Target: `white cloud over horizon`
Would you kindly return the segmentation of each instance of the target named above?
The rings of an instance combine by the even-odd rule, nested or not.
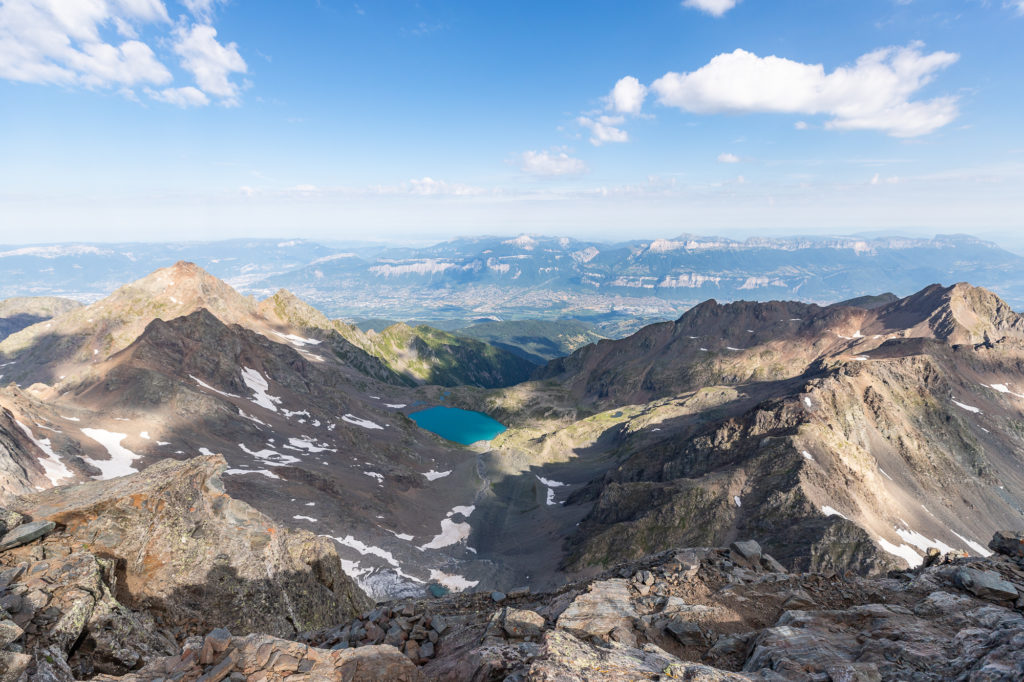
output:
[[[717,158],[718,162],[732,164],[740,162],[740,158],[732,153],[721,153]]]
[[[649,86],[661,104],[696,114],[741,113],[787,113],[831,116],[825,128],[849,130],[878,130],[896,137],[913,137],[928,134],[950,123],[958,116],[956,96],[941,96],[926,100],[910,100],[913,95],[934,79],[935,74],[956,62],[960,55],[941,51],[924,54],[920,42],[904,47],[883,48],[861,56],[852,67],[840,67],[827,74],[822,64],[806,64],[775,56],[761,57],[741,49],[718,55],[694,72],[668,72]]]
[[[696,9],[711,15],[717,18],[722,16],[737,5],[740,0],[683,0],[682,5],[687,8]]]
[[[520,169],[527,173],[540,176],[553,176],[576,175],[581,174],[587,171],[587,166],[582,160],[569,156],[565,151],[535,151],[531,150],[524,152],[521,156]]]

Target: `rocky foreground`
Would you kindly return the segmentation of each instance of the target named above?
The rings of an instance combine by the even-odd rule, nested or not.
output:
[[[694,548],[666,551],[550,593],[532,593],[528,588],[371,604],[344,573],[330,543],[307,532],[275,528],[266,516],[224,494],[218,477],[225,464],[219,457],[203,457],[181,463],[168,461],[132,476],[29,495],[0,513],[0,682],[31,680],[289,680],[824,680],[1024,680],[1024,533],[998,533],[990,543],[991,558],[930,552],[924,567],[871,578],[829,573],[789,573],[754,541],[735,542],[728,549]]]

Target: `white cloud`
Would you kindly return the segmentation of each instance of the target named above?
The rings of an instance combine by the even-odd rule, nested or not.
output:
[[[1018,15],[1024,16],[1024,0],[1010,0],[1003,3],[1003,6],[1007,8],[1015,9]]]
[[[740,158],[732,153],[721,153],[717,158],[718,162],[732,164],[740,162]]]
[[[608,142],[627,142],[629,138],[627,132],[617,127],[625,121],[623,116],[608,116],[602,115],[595,119],[587,116],[581,116],[577,118],[577,123],[591,130],[590,142],[597,147]]]
[[[716,17],[720,17],[738,4],[739,0],[684,0],[681,4],[685,7],[700,10]]]
[[[794,124],[794,128],[797,130],[804,130],[808,129],[808,124],[804,121],[800,120],[802,121],[796,121]]]
[[[841,67],[828,74],[821,64],[806,64],[774,56],[761,57],[741,49],[714,57],[708,64],[691,73],[669,72],[650,85],[660,103],[697,114],[765,112],[831,115],[826,128],[881,130],[898,137],[911,137],[929,133],[951,122],[958,114],[955,97],[942,97],[921,101],[910,101],[911,96],[934,78],[935,73],[956,62],[959,55],[947,52],[921,53],[921,43],[901,48],[884,48],[864,55],[851,67]]]
[[[228,105],[238,104],[240,85],[231,80],[232,73],[246,73],[247,67],[235,43],[223,45],[216,40],[217,32],[208,22],[213,8],[224,0],[182,0],[183,4],[204,21],[189,28],[183,25],[173,26],[163,0],[1,0],[0,5],[0,78],[17,81],[89,88],[112,88],[132,101],[139,101],[132,88],[142,85],[149,98],[182,107],[206,105],[213,96]],[[169,42],[159,35],[149,41],[154,45],[171,44],[183,67],[193,75],[198,86],[153,88],[172,84],[174,77],[141,36],[144,30],[171,33]],[[123,38],[123,42],[113,42],[104,37],[115,34]]]
[[[409,180],[410,187],[407,193],[419,196],[436,196],[440,195],[469,196],[481,194],[485,191],[479,188],[460,184],[450,184],[442,180],[435,180],[429,177],[418,179]],[[381,188],[384,193],[392,193],[393,188]]]
[[[632,76],[627,76],[620,79],[607,97],[608,108],[620,113],[639,114],[645,98],[648,91],[646,87],[640,83],[638,79]]]
[[[180,26],[174,30],[175,39],[174,50],[181,58],[181,66],[192,73],[199,88],[209,95],[220,97],[223,104],[230,105],[238,105],[239,85],[229,80],[232,73],[246,73],[247,67],[234,42],[224,45],[216,40],[217,32],[213,26],[202,24],[195,24],[189,29]]]
[[[570,156],[565,152],[533,151],[525,151],[521,157],[521,169],[525,172],[535,175],[547,176],[568,175],[574,175],[586,172],[587,168],[586,164],[581,160]]]
[[[174,105],[183,108],[203,106],[208,105],[210,100],[202,91],[192,86],[187,86],[178,88],[168,88],[158,91],[147,89],[146,94],[153,99]]]
[[[163,84],[173,79],[148,45],[133,38],[136,23],[169,22],[166,9],[161,0],[98,0],[61,2],[56,0],[5,0],[0,6],[0,78],[25,82],[99,88],[131,86],[144,83]],[[100,37],[100,28],[112,24],[122,36],[131,38],[115,46]]]
[[[193,16],[206,23],[209,23],[216,5],[226,1],[227,0],[181,0],[182,4],[186,7]]]

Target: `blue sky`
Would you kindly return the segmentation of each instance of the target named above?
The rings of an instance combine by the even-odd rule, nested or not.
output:
[[[458,234],[532,232],[606,238],[673,236],[685,232],[730,235],[867,232],[1013,234],[1024,228],[1024,77],[1024,0],[815,0],[647,0],[643,2],[336,2],[329,0],[1,0],[0,13],[0,242],[288,236],[340,239],[432,239]]]

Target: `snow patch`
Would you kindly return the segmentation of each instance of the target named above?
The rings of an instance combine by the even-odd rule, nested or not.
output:
[[[460,575],[448,574],[442,571],[435,569],[431,569],[430,574],[430,580],[440,584],[447,588],[453,592],[461,592],[465,590],[476,586],[480,581],[471,581]]]
[[[943,553],[954,551],[952,547],[936,539],[929,539],[925,536],[915,531],[908,529],[895,528],[895,532],[907,543],[914,546],[923,551],[931,547],[936,547]]]
[[[394,409],[399,409],[403,408],[407,406],[406,404],[385,404],[386,407]]]
[[[348,535],[343,538],[338,537],[326,536],[324,537],[331,537],[340,544],[351,548],[363,555],[377,556],[385,561],[394,568],[399,568],[400,564],[394,557],[392,553],[375,546],[368,545],[356,539],[352,535]]]
[[[369,420],[358,418],[351,414],[345,414],[342,418],[343,421],[368,429],[374,429],[383,430],[383,427]]]
[[[989,386],[989,387],[1001,393],[1012,395],[1019,398],[1024,398],[1024,395],[1016,393],[1011,390],[1004,384],[993,384]],[[983,383],[982,386],[986,386]]]
[[[741,498],[739,496],[735,495],[733,496],[734,502],[736,507],[739,508],[742,506]]]
[[[827,516],[831,516],[835,515],[847,520],[850,520],[846,516],[834,508],[826,505],[821,507],[821,512]]]
[[[973,413],[980,413],[981,411],[980,409],[960,402],[955,399],[950,399],[954,404],[963,409]]]
[[[41,450],[48,456],[44,459],[37,460],[44,469],[44,473],[54,486],[58,485],[61,480],[73,477],[73,473],[63,464],[59,455],[54,452],[49,438],[37,439],[28,426],[15,419],[17,425],[22,429],[30,440]]]
[[[453,472],[451,470],[442,472],[432,470],[422,474],[422,475],[426,477],[428,481],[433,481],[449,475]]]
[[[297,463],[301,461],[299,458],[293,456],[280,453],[270,449],[264,449],[257,451],[250,450],[242,442],[237,445],[243,452],[255,458],[263,461],[266,465],[278,467]]]
[[[456,514],[460,514],[468,518],[472,514],[475,509],[475,505],[467,505],[465,506],[456,506],[452,508],[452,510],[447,513],[446,516],[450,517]]]
[[[370,471],[365,471],[364,475],[374,478],[378,481],[378,483],[382,485],[384,481],[384,477],[382,474]]]
[[[992,551],[983,546],[979,543],[970,540],[950,529],[953,534],[979,555],[983,557],[987,557],[992,555]]]
[[[274,334],[279,337],[285,339],[295,346],[303,347],[309,345],[318,345],[322,342],[316,339],[299,337],[299,336],[292,334],[282,334],[279,332],[273,331]]]
[[[221,391],[213,387],[192,375],[188,376],[194,381],[201,387],[214,392],[221,395],[225,397],[234,398],[238,398],[239,396]]]
[[[538,475],[536,477],[541,483],[547,487],[546,503],[548,506],[552,506],[556,505],[554,487],[561,487],[565,485],[564,483],[546,479]]]
[[[879,536],[877,541],[881,548],[889,553],[903,558],[911,568],[915,568],[923,563],[923,558],[909,546],[904,544],[898,546],[891,543]]]
[[[885,477],[890,480],[893,480],[891,476],[886,473],[880,466],[879,468],[879,472]]]
[[[801,453],[806,460],[811,461],[815,461],[813,455],[806,450],[803,450]]]
[[[107,480],[139,472],[130,463],[142,457],[123,447],[121,443],[127,436],[127,434],[114,433],[102,429],[84,428],[80,430],[83,434],[101,444],[107,451],[110,456],[110,460],[96,460],[86,457],[82,457],[83,460],[101,471],[101,475],[92,477],[98,480]]]
[[[228,469],[223,472],[227,475],[233,475],[248,474],[252,473],[257,474],[261,474],[269,478],[276,479],[280,479],[280,477],[268,470],[262,469],[256,470],[240,469],[234,468],[236,469]]]
[[[269,384],[268,380],[256,370],[251,368],[243,367],[242,372],[242,378],[248,388],[253,392],[254,396],[251,400],[256,404],[276,413],[277,409],[276,403],[280,403],[282,399],[268,395]]]
[[[291,437],[293,438],[289,438],[289,443],[293,448],[300,449],[304,449],[311,453],[332,452],[337,452],[337,449],[326,447],[327,446],[316,445],[314,441]]]
[[[471,532],[471,526],[467,523],[455,522],[448,518],[441,519],[441,532],[437,535],[429,542],[424,545],[417,547],[422,551],[428,549],[438,549],[450,546],[467,539]]]
[[[238,411],[240,416],[255,423],[265,426],[270,426],[264,422],[256,417],[248,414],[239,408]]]
[[[315,522],[314,523],[318,521],[317,519],[312,517],[301,515],[295,515],[294,514],[293,519],[298,520],[303,520],[311,522]]]
[[[149,437],[148,431],[141,431],[139,435],[140,439],[151,440],[150,435]]]

